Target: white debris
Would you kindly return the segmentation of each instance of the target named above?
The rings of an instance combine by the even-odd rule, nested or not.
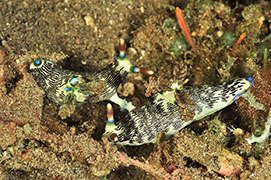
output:
[[[254,142],[260,143],[262,142],[269,137],[270,133],[271,123],[271,110],[269,110],[269,115],[268,113],[267,121],[265,125],[265,129],[262,135],[258,137],[257,137],[253,135],[249,138],[246,138],[246,139],[249,144],[256,143]]]

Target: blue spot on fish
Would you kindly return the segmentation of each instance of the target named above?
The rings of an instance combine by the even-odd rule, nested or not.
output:
[[[73,90],[69,87],[65,87],[64,90],[66,91],[70,91]]]
[[[246,79],[252,83],[252,87],[254,84],[254,82],[252,77],[249,77]]]
[[[131,70],[132,70],[133,73],[137,73],[139,69],[137,66],[133,66]]]

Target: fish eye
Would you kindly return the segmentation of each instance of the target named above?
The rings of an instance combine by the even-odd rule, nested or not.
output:
[[[118,135],[114,133],[110,135],[110,140],[114,141],[112,142],[117,142],[118,140]]]
[[[34,59],[34,65],[36,66],[40,66],[41,64],[41,60],[40,59],[36,59],[35,61]]]
[[[80,81],[76,78],[74,77],[69,80],[71,81],[69,81],[72,86],[76,86],[79,82]]]

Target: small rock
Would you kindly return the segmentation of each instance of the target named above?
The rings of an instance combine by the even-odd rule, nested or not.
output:
[[[94,32],[97,32],[97,26],[95,26],[94,20],[88,13],[85,17],[84,15],[84,19],[87,26],[89,26],[94,29]]]
[[[129,82],[128,82],[123,85],[121,84],[118,88],[117,92],[122,96],[126,97],[130,95],[133,95],[135,92],[135,87],[133,83]]]

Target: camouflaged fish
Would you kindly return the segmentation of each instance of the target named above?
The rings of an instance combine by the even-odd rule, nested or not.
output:
[[[119,84],[123,81],[129,71],[134,73],[141,72],[148,74],[152,74],[153,72],[149,70],[132,65],[125,55],[125,47],[124,40],[120,39],[120,55],[117,59],[116,57],[114,62],[104,69],[98,72],[93,73],[89,72],[77,72],[68,70],[64,70],[59,68],[51,61],[47,59],[37,59],[32,61],[29,66],[29,70],[38,84],[45,92],[48,98],[54,102],[61,105],[67,103],[72,103],[77,104],[91,102],[89,103],[93,103],[105,100],[110,100],[120,105],[122,109],[133,107],[132,105],[128,103],[123,99],[119,98],[116,91]]]
[[[222,109],[229,105],[248,90],[252,86],[253,82],[252,78],[250,77],[246,79],[238,79],[218,85],[205,85],[193,87],[179,87],[175,84],[171,85],[172,91],[161,92],[151,97],[149,101],[145,106],[132,109],[124,118],[115,122],[113,115],[113,110],[111,104],[107,104],[107,116],[108,120],[106,124],[104,136],[108,137],[110,142],[114,144],[125,145],[140,145],[148,143],[156,143],[158,133],[162,131],[166,135],[170,135],[175,133],[182,129],[194,121],[201,119]]]
[[[123,70],[117,70],[118,65],[117,61],[99,72],[95,73],[86,73],[78,72],[67,70],[63,70],[57,67],[52,61],[45,59],[40,59],[38,58],[30,63],[29,69],[35,80],[38,84],[45,92],[48,98],[54,102],[58,104],[64,104],[69,101],[71,101],[74,103],[97,102],[102,101],[108,99],[114,95],[118,86],[126,76],[128,72],[120,72]]]

